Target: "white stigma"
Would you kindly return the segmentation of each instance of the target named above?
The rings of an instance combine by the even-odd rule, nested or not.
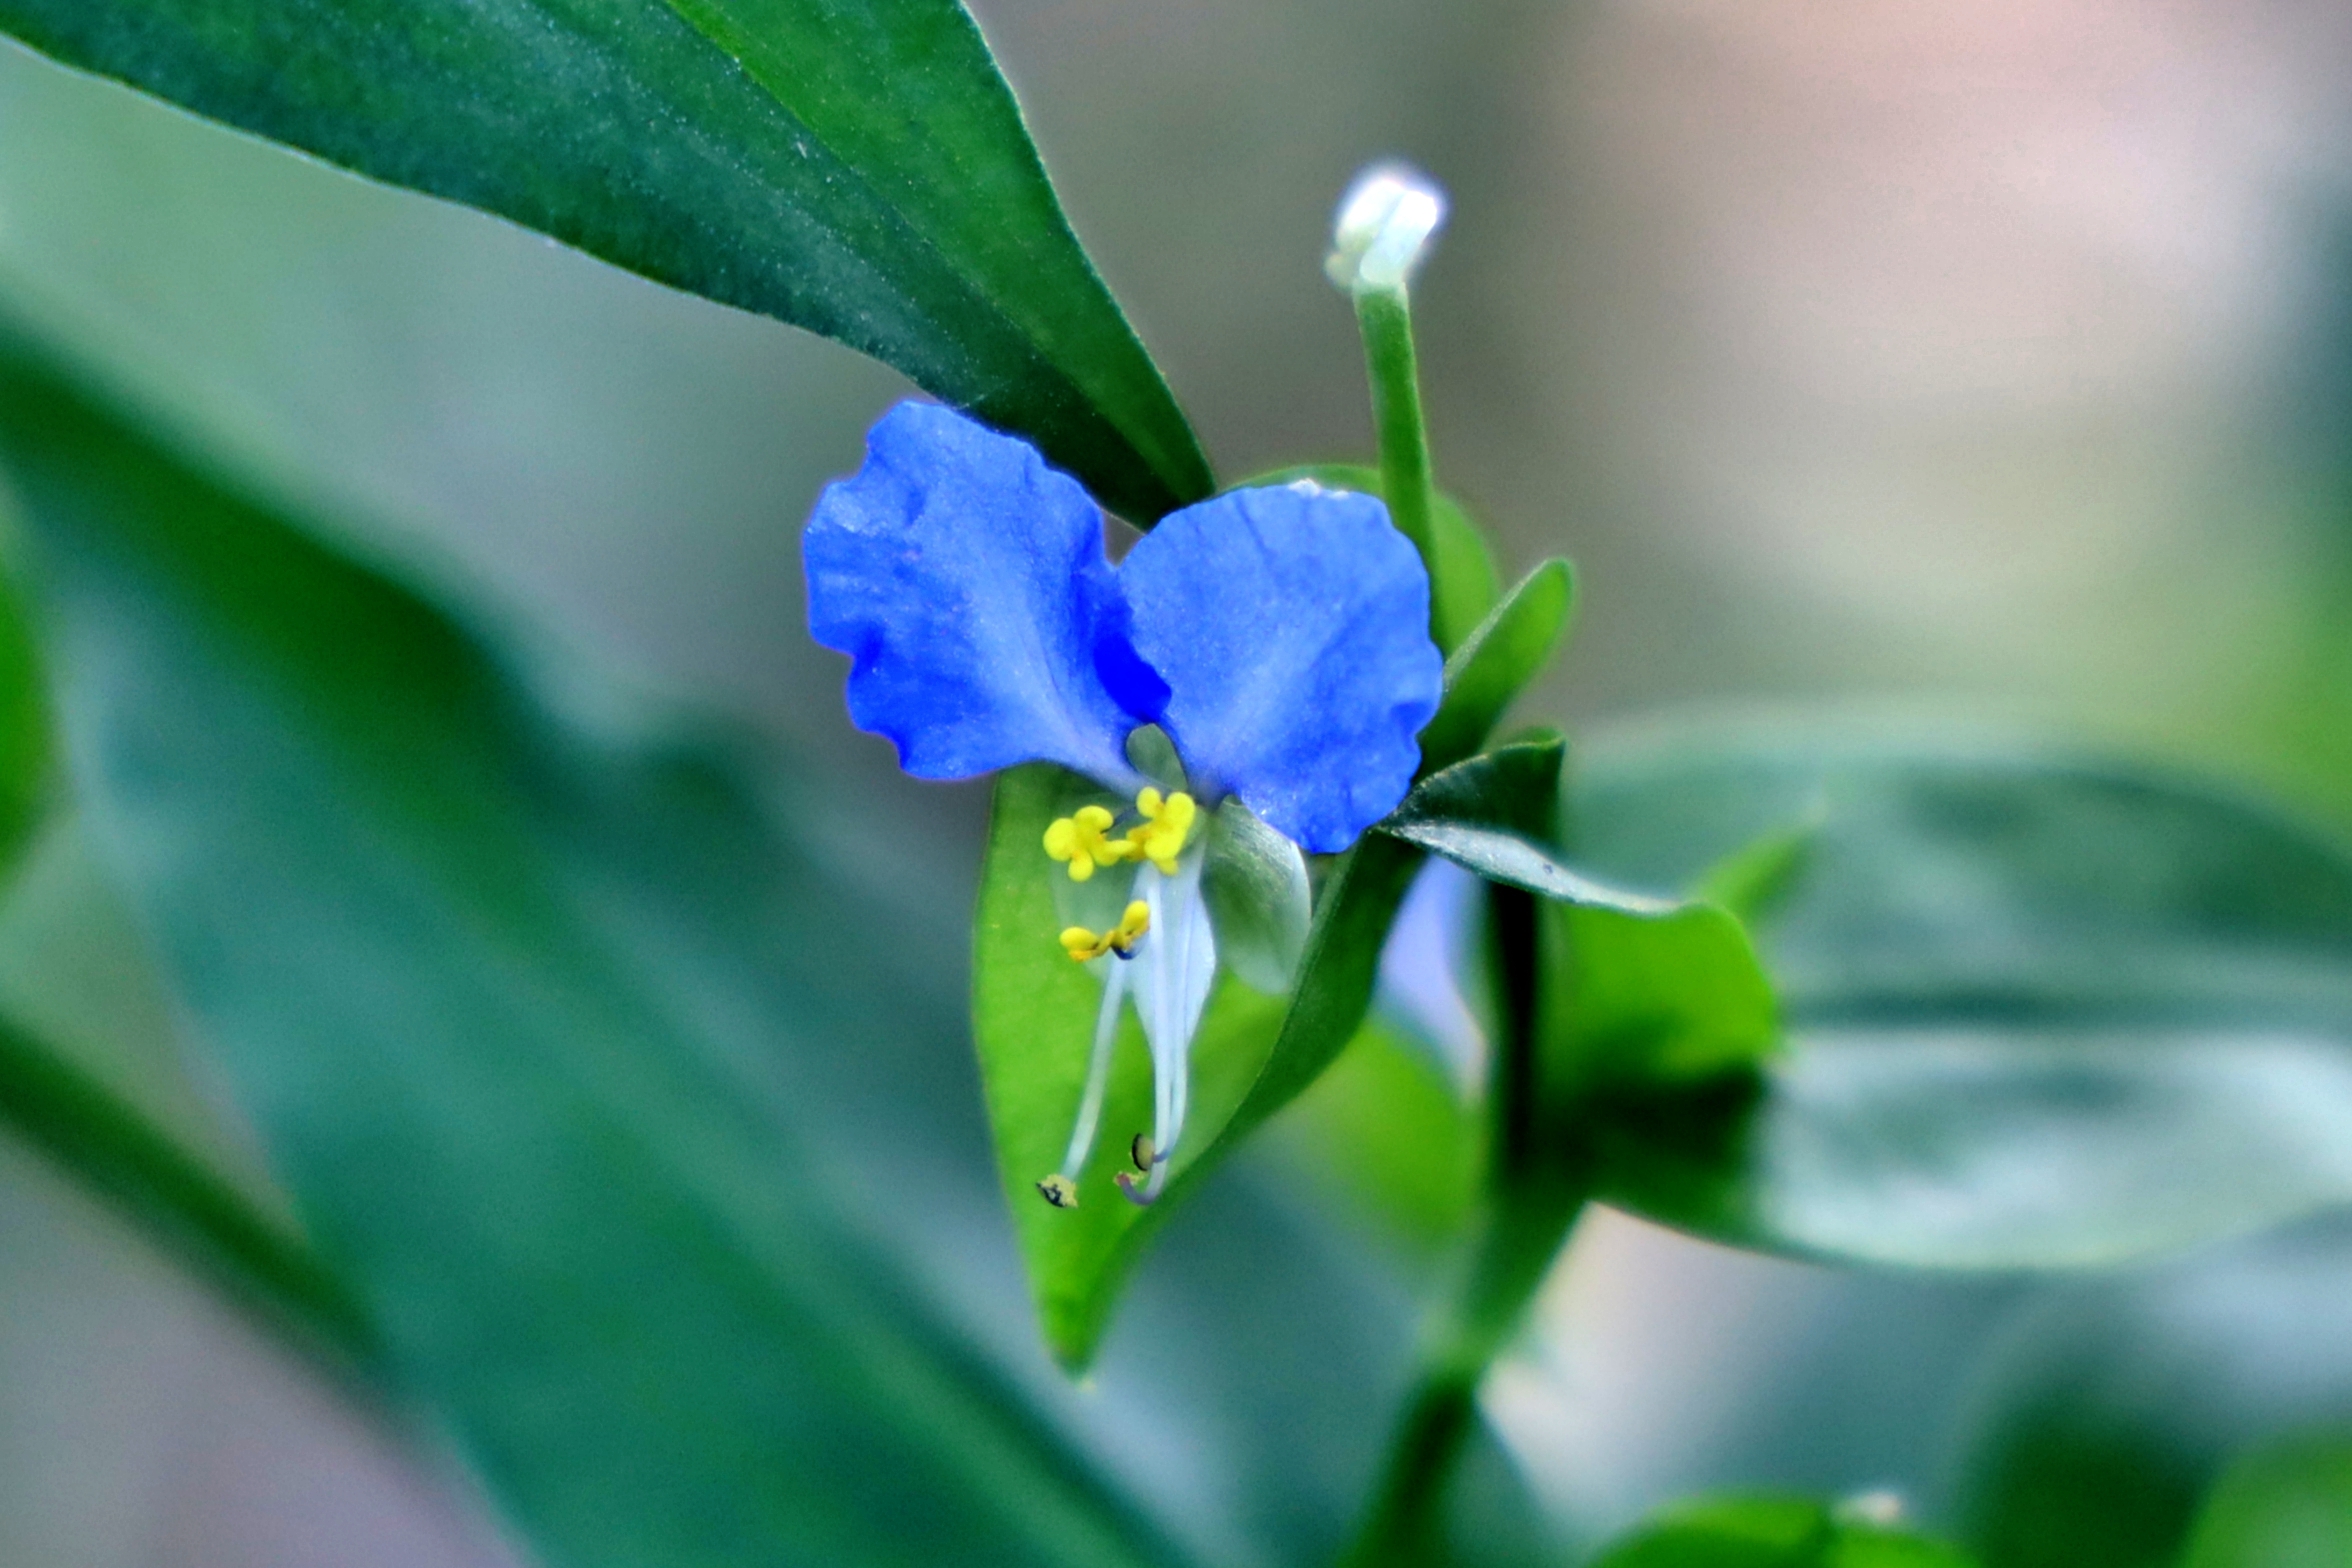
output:
[[[1371,166],[1360,174],[1343,197],[1335,218],[1332,249],[1324,268],[1336,286],[1353,293],[1401,291],[1424,259],[1431,240],[1445,220],[1447,204],[1443,190],[1418,171],[1400,163]]]

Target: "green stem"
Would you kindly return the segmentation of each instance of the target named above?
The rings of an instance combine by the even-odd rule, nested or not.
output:
[[[1344,1560],[1351,1568],[1428,1568],[1445,1560],[1443,1529],[1445,1499],[1476,1422],[1476,1395],[1489,1365],[1516,1334],[1528,1306],[1582,1208],[1583,1193],[1557,1188],[1527,1195],[1491,1213],[1449,1323],[1436,1338],[1395,1431],[1371,1505]]]
[[[1364,289],[1354,296],[1364,346],[1376,431],[1383,496],[1395,525],[1413,542],[1434,579],[1438,568],[1433,520],[1434,488],[1430,451],[1421,402],[1408,293],[1402,289]]]
[[[1444,1500],[1476,1421],[1476,1393],[1491,1362],[1509,1344],[1586,1199],[1583,1161],[1540,1128],[1536,1025],[1540,971],[1536,901],[1520,889],[1489,887],[1498,1020],[1489,1089],[1490,1122],[1486,1208],[1457,1295],[1430,1345],[1395,1434],[1369,1509],[1344,1560],[1349,1568],[1423,1568],[1444,1561]]]

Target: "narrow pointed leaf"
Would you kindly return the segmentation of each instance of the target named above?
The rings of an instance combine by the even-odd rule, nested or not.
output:
[[[1488,1094],[1493,1135],[1491,1211],[1478,1243],[1478,1297],[1463,1309],[1464,1346],[1483,1368],[1512,1334],[1592,1186],[1593,1122],[1612,1096],[1628,1091],[1661,1093],[1750,1074],[1778,1040],[1772,993],[1739,921],[1711,906],[1623,892],[1573,870],[1554,856],[1565,740],[1546,731],[1500,746],[1424,778],[1381,829],[1442,855],[1487,879],[1497,1019]]]
[[[1208,492],[1208,469],[1175,402],[1069,229],[1011,96],[971,18],[955,0],[338,0],[0,0],[0,29],[59,59],[375,178],[494,212],[657,281],[803,326],[887,361],[934,394],[1033,441],[1108,505],[1143,522]]]
[[[1424,776],[1449,766],[1475,753],[1525,685],[1543,668],[1567,632],[1574,607],[1574,573],[1568,562],[1556,558],[1540,565],[1510,591],[1447,658],[1445,704],[1421,736]]]
[[[1168,1561],[1164,1540],[925,1290],[891,1240],[920,1223],[920,1146],[851,1150],[890,1122],[841,1114],[892,1053],[956,1051],[954,1000],[887,960],[894,914],[838,882],[707,756],[592,738],[560,720],[429,606],[297,533],[269,508],[137,430],[14,330],[0,333],[0,460],[30,543],[76,790],[203,1042],[251,1115],[323,1261],[357,1293],[399,1386],[432,1407],[544,1562],[571,1565],[971,1562],[1094,1565]],[[838,1185],[884,1155],[914,1192],[872,1181],[852,1206]]]
[[[1597,1087],[1702,1082],[1749,1069],[1769,1055],[1778,1034],[1772,993],[1740,922],[1718,907],[1617,888],[1571,867],[1536,839],[1556,818],[1564,745],[1557,735],[1544,735],[1497,747],[1424,779],[1380,829],[1453,861],[1492,882],[1533,893],[1546,902],[1539,923],[1543,966],[1538,985],[1542,1117],[1566,1134],[1585,1113],[1583,1099]]]

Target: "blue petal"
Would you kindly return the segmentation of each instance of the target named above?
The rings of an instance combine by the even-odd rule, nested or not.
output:
[[[1342,850],[1401,800],[1418,763],[1417,735],[1437,709],[1443,660],[1428,634],[1429,583],[1417,553],[1375,498],[1302,485],[1239,490],[1172,514],[1135,546],[1120,568],[1134,650],[1170,688],[1161,718],[1195,783],[1212,794],[1230,790],[1279,831],[1314,853]]]
[[[1131,640],[1130,611],[1122,595],[1107,606],[1097,628],[1096,669],[1114,698],[1129,712],[1142,721],[1157,723],[1163,714],[1170,694],[1166,682],[1136,653]]]
[[[855,724],[895,742],[905,771],[923,778],[960,779],[1029,760],[1055,761],[1123,789],[1137,781],[1123,754],[1123,738],[1137,723],[1108,692],[1094,662],[1105,614],[1119,598],[1103,549],[1101,514],[1077,482],[1049,468],[1033,448],[937,405],[907,402],[892,409],[870,432],[866,465],[822,494],[803,536],[811,631],[818,643],[852,655],[847,701]]]

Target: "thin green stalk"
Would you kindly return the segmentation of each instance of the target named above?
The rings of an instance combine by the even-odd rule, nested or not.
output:
[[[1433,470],[1421,401],[1408,292],[1401,286],[1393,289],[1367,288],[1355,292],[1354,300],[1364,346],[1375,422],[1383,496],[1395,524],[1417,548],[1434,581],[1439,568],[1435,545]]]
[[[1489,891],[1498,1021],[1489,1088],[1490,1120],[1484,1214],[1455,1298],[1432,1336],[1364,1519],[1344,1560],[1349,1568],[1424,1568],[1442,1561],[1445,1498],[1476,1421],[1476,1394],[1489,1366],[1513,1338],[1587,1196],[1582,1161],[1542,1124],[1536,1028],[1540,976],[1536,900],[1519,889],[1494,886]]]
[[[39,1151],[274,1325],[336,1377],[360,1387],[381,1366],[382,1352],[365,1311],[343,1284],[292,1230],[263,1212],[205,1164],[67,1057],[0,1020],[0,1129]]]
[[[1354,1568],[1427,1568],[1444,1560],[1443,1526],[1446,1497],[1477,1420],[1476,1396],[1488,1367],[1517,1333],[1527,1307],[1582,1207],[1583,1193],[1561,1187],[1530,1201],[1513,1203],[1489,1215],[1460,1296],[1425,1360],[1394,1434],[1369,1508],[1344,1562]]]

